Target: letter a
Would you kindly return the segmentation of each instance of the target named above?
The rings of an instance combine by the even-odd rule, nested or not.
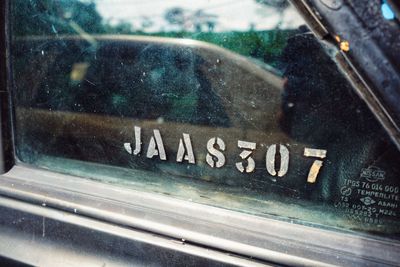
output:
[[[189,163],[194,164],[195,164],[195,159],[193,151],[191,142],[190,135],[188,134],[183,133],[183,142],[181,137],[179,144],[177,155],[177,162],[182,162],[183,160],[184,159],[188,161]]]
[[[154,136],[152,136],[150,140],[148,149],[147,154],[147,158],[153,158],[153,157],[158,155],[159,156],[161,160],[167,160],[163,142],[161,136],[160,131],[157,129],[155,129],[153,130]]]

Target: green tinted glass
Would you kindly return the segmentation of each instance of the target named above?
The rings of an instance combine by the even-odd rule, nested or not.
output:
[[[350,229],[383,233],[398,234],[400,210],[399,153],[363,102],[358,97],[333,60],[334,50],[315,39],[294,9],[285,1],[130,1],[113,0],[85,1],[20,0],[11,2],[12,36],[11,53],[14,94],[16,144],[18,158],[23,162],[52,170],[179,198],[262,216],[270,216]]]

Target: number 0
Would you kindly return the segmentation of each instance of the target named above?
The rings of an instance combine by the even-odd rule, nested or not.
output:
[[[287,147],[283,145],[279,145],[279,149],[280,157],[281,157],[279,170],[280,171],[276,172],[275,167],[276,150],[277,145],[275,144],[268,148],[266,155],[266,166],[267,170],[270,175],[275,176],[281,177],[285,175],[287,173],[289,164],[289,151]]]

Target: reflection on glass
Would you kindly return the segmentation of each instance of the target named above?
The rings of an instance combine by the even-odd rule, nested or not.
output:
[[[354,92],[332,59],[333,50],[316,40],[290,5],[284,0],[212,1],[146,1],[130,2],[119,0],[79,1],[21,0],[12,2],[12,55],[17,153],[21,161],[50,169],[208,204],[265,216],[276,216],[344,228],[394,234],[398,232],[399,204],[399,154],[367,108]]]

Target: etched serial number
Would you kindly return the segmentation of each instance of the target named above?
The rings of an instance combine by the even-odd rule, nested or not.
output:
[[[287,146],[280,144],[273,144],[268,147],[265,156],[265,164],[266,170],[271,176],[278,177],[282,177],[287,174],[289,167],[289,159],[290,153]],[[226,158],[224,153],[226,149],[226,145],[223,139],[219,137],[212,137],[207,141],[206,146],[207,151],[206,158],[207,164],[212,168],[222,168],[226,162]],[[236,146],[242,150],[238,156],[241,160],[235,163],[236,169],[242,173],[251,173],[255,171],[256,167],[256,162],[252,156],[257,147],[257,143],[248,141],[238,140]],[[327,156],[327,151],[323,149],[305,148],[303,156],[315,159],[310,168],[307,179],[307,183],[315,183],[319,172],[323,164],[323,159]],[[191,140],[190,134],[184,132],[179,140],[176,158],[176,162],[181,162],[186,161],[190,164],[196,164],[196,160]],[[161,161],[166,161],[167,157],[161,133],[159,129],[153,129],[153,134],[150,138],[147,150],[145,153],[147,158],[151,159],[157,156]],[[129,154],[137,156],[142,152],[142,144],[141,127],[134,126],[135,143],[124,143],[124,148]],[[279,152],[280,158],[280,163],[278,168],[276,168],[276,157]]]

